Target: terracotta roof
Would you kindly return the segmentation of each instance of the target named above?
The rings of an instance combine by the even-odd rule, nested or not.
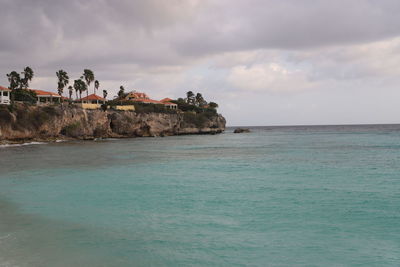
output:
[[[170,98],[165,98],[159,101],[162,102],[170,102],[174,100]]]
[[[132,101],[144,103],[158,104],[163,105],[176,105],[175,103],[169,102],[164,102],[151,99],[132,99]]]
[[[163,102],[155,100],[149,99],[132,99],[132,101],[140,102],[145,103],[160,104],[164,104]]]
[[[149,99],[148,95],[144,93],[138,92],[131,92],[130,93],[129,92],[127,96],[128,98],[143,99]]]
[[[2,86],[0,86],[0,90],[3,91],[12,91],[10,89]]]
[[[93,100],[106,101],[106,99],[94,94],[90,94],[92,95],[89,95],[85,97],[78,100],[79,101]]]
[[[34,89],[28,89],[35,92],[37,96],[45,96],[58,97],[62,97],[59,94],[52,92],[40,90]]]

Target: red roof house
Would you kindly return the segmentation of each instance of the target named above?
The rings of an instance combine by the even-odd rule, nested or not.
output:
[[[95,94],[92,94],[77,100],[77,102],[80,102],[94,104],[104,104],[106,101],[106,99]]]

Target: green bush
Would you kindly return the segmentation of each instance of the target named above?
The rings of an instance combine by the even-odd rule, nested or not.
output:
[[[61,115],[59,110],[57,109],[53,106],[46,106],[42,108],[42,111],[51,116],[59,116]]]
[[[199,114],[191,112],[187,112],[183,114],[183,121],[189,124],[193,124],[198,128],[202,128],[208,120],[207,116],[206,115],[201,113]]]
[[[80,122],[75,122],[66,126],[61,130],[61,134],[66,136],[75,137],[79,135],[81,129],[81,125]]]
[[[15,100],[16,101],[21,101],[29,103],[34,104],[37,102],[37,96],[35,92],[30,90],[20,89],[16,89],[11,91],[11,99]]]
[[[2,109],[4,108],[0,109],[0,126],[4,126],[11,123],[12,121],[12,116],[10,112],[6,109]]]

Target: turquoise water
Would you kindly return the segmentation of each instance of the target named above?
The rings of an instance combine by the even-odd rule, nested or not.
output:
[[[233,134],[229,129],[225,134],[210,136],[206,135],[43,144],[0,148],[0,266],[333,266],[400,266],[400,126],[275,127],[255,128],[248,134]]]

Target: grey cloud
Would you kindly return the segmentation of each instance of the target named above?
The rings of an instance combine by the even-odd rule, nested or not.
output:
[[[296,0],[239,0],[237,1],[218,1],[210,5],[208,11],[203,14],[186,34],[185,38],[175,42],[178,48],[188,54],[202,54],[213,53],[230,50],[231,51],[257,49],[303,49],[334,45],[348,44],[373,41],[396,36],[400,33],[400,18],[398,14],[400,10],[400,2],[392,0],[377,1],[371,0],[355,0],[351,1],[341,0],[300,1]]]

